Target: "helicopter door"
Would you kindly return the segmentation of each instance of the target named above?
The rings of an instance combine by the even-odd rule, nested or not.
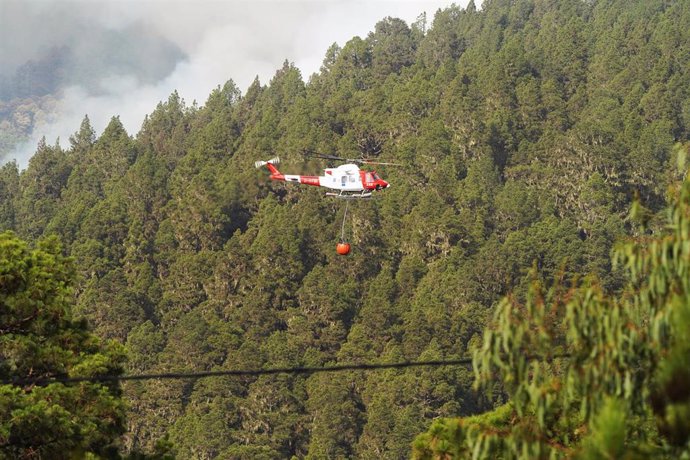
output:
[[[341,181],[343,187],[345,187],[347,183],[347,176],[342,176]]]
[[[374,182],[374,178],[372,173],[371,172],[367,172],[366,174],[365,172],[365,185],[369,186],[373,186]]]

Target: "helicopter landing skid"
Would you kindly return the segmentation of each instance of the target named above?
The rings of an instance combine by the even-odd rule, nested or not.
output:
[[[371,198],[373,192],[366,192],[356,193],[350,194],[341,192],[339,193],[327,192],[325,196],[332,196],[341,199],[362,199]]]

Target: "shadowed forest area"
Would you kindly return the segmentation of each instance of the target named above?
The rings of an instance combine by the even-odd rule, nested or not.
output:
[[[676,338],[690,327],[689,315],[668,305],[687,305],[688,191],[682,188],[690,127],[690,3],[678,0],[485,0],[481,9],[450,7],[411,25],[395,18],[383,18],[369,35],[328,49],[319,73],[306,77],[288,61],[267,84],[255,81],[243,95],[231,80],[214,90],[203,104],[187,103],[174,93],[151,112],[138,133],[127,133],[116,116],[98,137],[86,117],[65,146],[42,141],[25,171],[10,162],[0,168],[0,231],[10,230],[29,245],[6,233],[0,249],[12,261],[0,269],[0,280],[7,288],[12,267],[39,267],[50,275],[36,278],[54,294],[44,301],[67,335],[55,340],[76,354],[46,361],[41,342],[20,341],[1,352],[0,377],[34,376],[31,365],[15,363],[40,357],[53,374],[95,375],[116,372],[130,374],[455,359],[475,355],[475,366],[398,369],[363,372],[131,382],[107,386],[88,384],[82,436],[76,427],[37,440],[33,448],[13,446],[12,424],[0,414],[0,458],[85,451],[104,456],[267,459],[298,458],[512,458],[658,456],[687,452],[689,395],[664,388],[687,388],[687,344]],[[403,164],[376,168],[392,186],[372,199],[351,202],[344,225],[353,250],[346,258],[335,254],[345,206],[319,189],[272,182],[253,162],[280,155],[285,174],[319,174],[328,163],[303,157],[305,149],[352,158],[378,158]],[[30,294],[16,299],[6,292],[0,300],[11,307],[0,320],[6,346],[18,337],[52,334],[46,325],[24,332],[18,305],[35,306]],[[34,393],[23,414],[42,414],[36,390],[0,384],[0,407],[17,408],[23,392]],[[50,444],[56,437],[76,444]],[[65,389],[63,401],[76,399]]]

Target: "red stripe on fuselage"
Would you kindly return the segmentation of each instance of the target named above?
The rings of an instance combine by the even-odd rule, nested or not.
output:
[[[319,176],[300,176],[300,183],[308,185],[319,186],[320,186]]]

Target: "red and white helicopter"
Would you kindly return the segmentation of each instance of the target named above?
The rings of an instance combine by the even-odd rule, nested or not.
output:
[[[370,198],[373,192],[389,188],[390,184],[384,180],[374,171],[363,170],[359,168],[358,164],[399,165],[395,163],[381,162],[368,159],[350,159],[315,153],[308,153],[309,156],[330,160],[345,161],[349,162],[334,168],[325,168],[323,176],[290,175],[281,173],[276,166],[280,161],[279,157],[275,157],[269,160],[255,162],[256,169],[266,166],[270,173],[270,179],[274,180],[324,187],[335,191],[326,193],[326,195],[344,199]]]

